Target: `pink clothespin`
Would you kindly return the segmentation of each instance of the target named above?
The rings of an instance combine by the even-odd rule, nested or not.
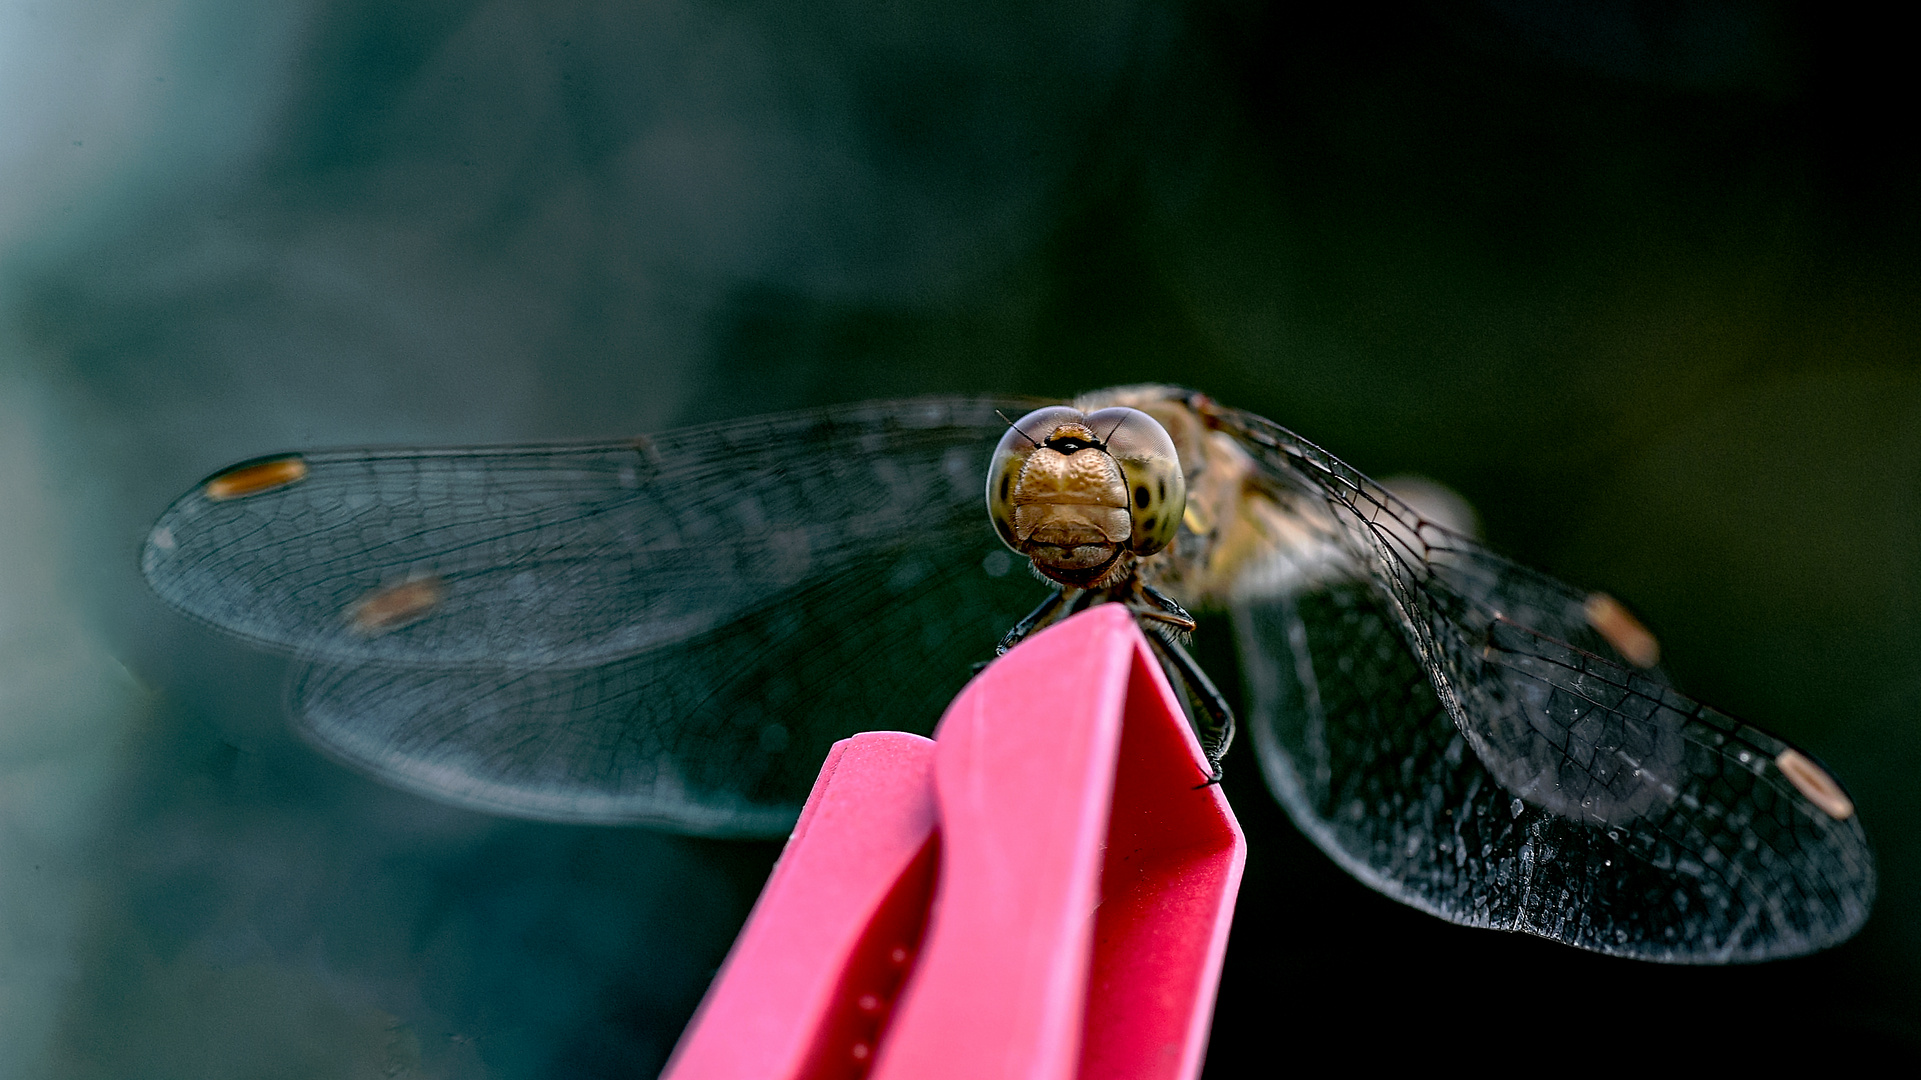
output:
[[[982,672],[951,704],[932,741],[899,733],[867,733],[835,744],[767,887],[664,1074],[676,1080],[851,1080],[1190,1078],[1199,1074],[1246,845],[1219,787],[1204,787],[1206,762],[1141,632],[1121,606],[1104,604],[1036,635]]]

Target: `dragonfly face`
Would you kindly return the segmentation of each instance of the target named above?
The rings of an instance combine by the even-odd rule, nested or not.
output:
[[[1119,406],[1086,413],[1065,405],[1037,409],[1011,424],[995,449],[988,471],[987,499],[990,517],[1004,543],[1031,560],[1036,572],[1072,588],[1098,587],[1129,571],[1133,557],[1152,555],[1165,548],[1177,533],[1185,503],[1185,484],[1177,452],[1165,428],[1140,410]]]
[[[1069,593],[1128,584],[1231,615],[1247,690],[1247,723],[1267,784],[1307,835],[1367,885],[1452,921],[1530,932],[1601,952],[1676,962],[1751,961],[1812,951],[1851,936],[1872,904],[1875,866],[1851,800],[1810,754],[1676,692],[1658,668],[1654,640],[1619,604],[1509,562],[1273,422],[1170,387],[1125,387],[1032,412],[1030,402],[958,398],[884,402],[737,421],[623,442],[445,450],[354,450],[274,456],[224,470],[175,501],[152,530],[142,565],[156,593],[191,615],[296,659],[290,695],[296,725],[323,750],[391,782],[463,805],[560,821],[652,823],[712,835],[775,835],[789,825],[830,742],[859,729],[928,730],[972,666],[1044,593],[1001,545],[1006,543]],[[983,488],[995,530],[979,526]]]

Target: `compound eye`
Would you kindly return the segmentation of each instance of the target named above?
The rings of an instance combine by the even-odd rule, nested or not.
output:
[[[1107,452],[1119,465],[1128,485],[1132,532],[1128,548],[1136,555],[1151,555],[1163,549],[1175,539],[1185,508],[1185,482],[1175,445],[1165,428],[1148,414],[1131,408],[1113,407],[1089,414],[1084,423],[1104,441]]]
[[[989,513],[997,533],[1006,545],[1018,552],[1020,548],[1014,532],[1014,509],[1013,498],[1030,455],[1064,423],[1084,424],[1086,416],[1070,406],[1047,406],[1033,411],[1021,417],[1004,433],[996,447],[988,472],[986,494]]]

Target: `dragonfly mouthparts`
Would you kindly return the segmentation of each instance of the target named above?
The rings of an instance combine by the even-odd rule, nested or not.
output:
[[[1103,448],[1100,443],[1073,437],[1066,437],[1046,440],[1042,445],[1065,455],[1070,455],[1085,449],[1094,449],[1098,450]]]

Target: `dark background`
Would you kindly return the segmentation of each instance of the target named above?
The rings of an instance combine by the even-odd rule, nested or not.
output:
[[[145,593],[133,554],[160,508],[212,468],[261,452],[332,444],[482,442],[619,435],[768,410],[920,392],[992,390],[1054,396],[1130,381],[1176,381],[1278,420],[1372,474],[1424,473],[1465,494],[1497,549],[1628,601],[1657,632],[1679,685],[1814,751],[1850,788],[1881,859],[1880,901],[1858,939],[1817,957],[1738,971],[1644,966],[1438,922],[1373,894],[1338,871],[1287,825],[1246,752],[1230,758],[1228,788],[1252,848],[1213,1030],[1211,1076],[1294,1067],[1320,1048],[1360,1063],[1639,1066],[1681,1058],[1921,1048],[1921,317],[1921,193],[1903,33],[1823,5],[1493,1],[1324,10],[1255,4],[327,2],[273,10],[211,0],[171,7],[122,66],[137,143],[8,239],[5,297],[10,378],[32,390],[50,508],[64,529],[40,576],[140,686],[77,844],[69,956],[45,1050],[56,1076],[629,1077],[658,1069],[757,892],[778,847],[488,819],[387,790],[318,757],[284,728],[279,663],[195,629]],[[1209,622],[1199,651],[1225,687],[1236,683],[1227,626]]]

